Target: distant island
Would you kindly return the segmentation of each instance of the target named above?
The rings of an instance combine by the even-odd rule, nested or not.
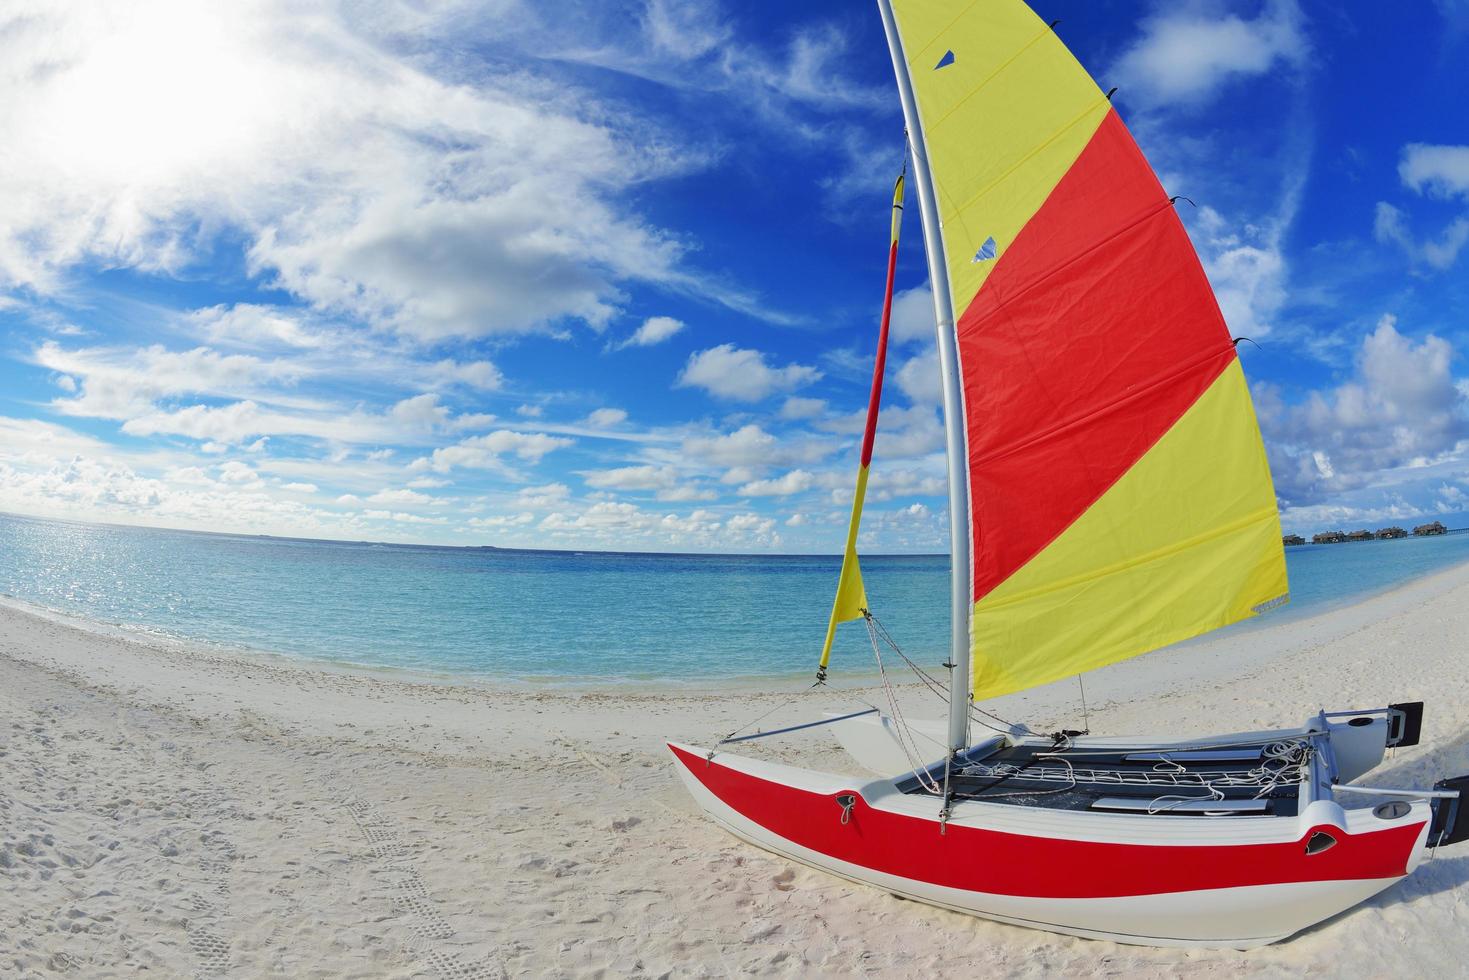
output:
[[[1358,541],[1395,539],[1408,537],[1409,533],[1400,526],[1390,526],[1373,532],[1365,529],[1347,532],[1337,530],[1318,533],[1312,536],[1310,544],[1331,544]],[[1430,523],[1417,526],[1411,532],[1413,536],[1423,536],[1442,535],[1448,533],[1448,529],[1438,520]],[[1297,534],[1283,535],[1283,545],[1288,546],[1299,546],[1308,543],[1305,538]]]

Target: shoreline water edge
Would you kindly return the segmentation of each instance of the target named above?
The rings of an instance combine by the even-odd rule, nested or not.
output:
[[[0,599],[98,631],[142,638],[183,649],[296,659],[327,669],[381,669],[393,674],[470,684],[704,684],[711,680],[762,683],[805,679],[814,668],[840,556],[668,555],[554,552],[485,553],[482,549],[383,546],[79,524],[0,515]],[[1469,559],[1469,533],[1431,538],[1290,549],[1292,601],[1219,634],[1258,631],[1331,611]],[[948,560],[940,554],[864,558],[873,610],[916,662],[936,666],[946,658]],[[837,631],[833,667],[838,672],[874,678],[873,660],[863,629],[853,623]]]
[[[429,683],[374,671],[323,670],[292,660],[183,650],[92,630],[0,605],[0,760],[9,774],[0,805],[0,964],[20,975],[125,976],[145,967],[165,975],[411,976],[592,975],[851,974],[913,976],[958,969],[1016,974],[1203,976],[1218,973],[1458,971],[1469,947],[1456,913],[1469,859],[1448,852],[1364,906],[1281,944],[1246,953],[1121,947],[1008,927],[891,898],[746,848],[696,815],[667,764],[665,738],[705,745],[761,716],[767,729],[884,696],[855,677],[810,694],[796,681],[682,687],[587,684],[579,688]],[[1189,733],[1295,724],[1319,710],[1427,700],[1423,745],[1390,758],[1367,783],[1425,785],[1436,773],[1469,771],[1469,680],[1461,669],[1469,626],[1469,563],[1324,615],[1172,649],[1100,670],[1086,680],[1092,730]],[[1075,684],[1062,682],[985,704],[999,715],[1040,728],[1071,726],[1081,717]],[[821,730],[751,744],[750,751],[799,765],[842,766]],[[899,694],[912,716],[941,715],[925,691],[906,685]]]

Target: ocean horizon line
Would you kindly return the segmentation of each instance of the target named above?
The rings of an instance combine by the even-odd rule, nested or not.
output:
[[[726,558],[817,558],[839,560],[844,556],[839,552],[808,552],[674,551],[604,549],[592,547],[562,548],[524,548],[489,544],[461,545],[346,538],[315,537],[239,531],[214,531],[155,524],[134,524],[22,513],[0,509],[0,517],[29,521],[101,528],[163,532],[245,540],[264,540],[283,542],[464,552],[491,552],[509,555],[571,556],[588,555],[615,557]],[[948,552],[863,551],[863,558],[949,558]],[[1448,527],[1444,533],[1449,535],[1469,532],[1468,527]],[[1330,545],[1308,541],[1293,548]],[[1364,543],[1359,540],[1342,543]]]
[[[528,548],[493,545],[460,545],[345,538],[325,538],[240,531],[212,531],[166,525],[85,520],[0,510],[0,517],[37,522],[91,527],[162,532],[248,540],[259,539],[281,542],[418,549],[558,556],[599,555],[618,557],[652,556],[686,558],[827,558],[839,560],[844,556],[839,552],[765,552],[709,551],[704,552],[600,549],[593,547],[561,548]],[[949,558],[948,552],[863,551],[863,557],[886,558]]]

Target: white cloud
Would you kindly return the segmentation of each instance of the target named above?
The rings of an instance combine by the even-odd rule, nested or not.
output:
[[[569,487],[562,483],[557,482],[543,485],[522,488],[517,495],[517,500],[520,505],[533,508],[545,508],[563,505],[569,499],[570,493]]]
[[[371,503],[392,506],[422,505],[434,503],[435,497],[409,489],[401,488],[399,489],[387,489],[379,491],[367,497],[366,502]]]
[[[728,434],[709,436],[695,436],[685,439],[682,444],[683,455],[691,460],[726,467],[758,467],[815,462],[827,456],[833,447],[826,443],[807,438],[781,440],[752,422]]]
[[[1276,329],[1280,312],[1287,302],[1289,269],[1285,253],[1285,239],[1297,215],[1310,168],[1310,150],[1308,145],[1293,146],[1288,143],[1281,163],[1278,198],[1272,213],[1243,220],[1229,220],[1207,204],[1199,210],[1190,230],[1228,328],[1233,335],[1261,339]]]
[[[445,381],[462,384],[483,391],[493,391],[501,388],[504,381],[503,375],[491,361],[479,360],[468,362],[457,362],[451,359],[444,359],[430,366],[430,374]]]
[[[1469,399],[1452,377],[1453,347],[1445,340],[1431,334],[1416,342],[1398,332],[1394,316],[1384,315],[1373,332],[1362,340],[1355,376],[1333,390],[1312,392],[1297,404],[1287,405],[1275,385],[1255,385],[1256,405],[1271,455],[1277,491],[1293,507],[1319,504],[1329,495],[1389,482],[1393,472],[1420,468],[1460,449],[1469,437]]]
[[[1378,242],[1396,245],[1412,260],[1438,270],[1446,270],[1453,266],[1469,241],[1469,214],[1452,219],[1438,234],[1419,241],[1409,226],[1404,210],[1384,201],[1377,203],[1374,220],[1374,237]],[[1418,193],[1448,199],[1459,197],[1469,200],[1469,147],[1415,144],[1403,147],[1399,168],[1400,179],[1405,186]]]
[[[286,482],[281,485],[281,488],[288,491],[307,494],[314,494],[318,492],[319,488],[316,484],[305,482]]]
[[[736,493],[740,496],[788,496],[808,490],[815,484],[815,477],[808,471],[796,469],[788,472],[779,478],[753,481],[740,487]]]
[[[609,428],[617,426],[626,421],[629,413],[621,409],[604,407],[595,410],[589,414],[586,420],[586,424],[599,428]]]
[[[657,500],[669,502],[683,502],[716,500],[717,494],[694,483],[684,481],[672,466],[634,465],[606,470],[585,472],[581,475],[588,486],[601,490],[612,490],[638,492],[655,492]]]
[[[758,350],[737,348],[730,343],[692,354],[676,382],[679,387],[698,387],[721,399],[750,402],[760,401],[772,395],[794,389],[821,378],[821,372],[809,366],[794,364],[776,368],[766,363],[765,355]]]
[[[427,394],[404,399],[381,414],[354,411],[343,414],[329,411],[303,412],[282,412],[264,408],[250,400],[220,406],[194,405],[178,409],[159,409],[138,414],[123,423],[122,431],[133,436],[178,435],[197,440],[210,440],[222,446],[236,445],[261,436],[294,435],[347,444],[394,442],[424,437],[447,421],[448,410],[438,403],[436,394]],[[369,458],[386,459],[395,451],[386,447],[369,454]]]
[[[731,516],[726,523],[728,530],[734,535],[743,536],[766,546],[778,545],[782,538],[775,530],[776,523],[774,519],[751,513],[743,513]]]
[[[218,305],[193,311],[187,318],[195,327],[219,341],[240,345],[281,346],[302,349],[313,349],[327,345],[331,339],[325,333],[308,328],[303,321],[301,311],[247,303]]]
[[[895,379],[899,387],[914,405],[940,405],[942,401],[942,385],[937,348],[930,346],[905,361],[898,369]]]
[[[305,372],[300,366],[285,360],[265,360],[245,354],[225,354],[203,347],[185,351],[169,351],[160,344],[138,349],[110,348],[65,349],[53,341],[46,341],[32,354],[35,363],[68,378],[62,389],[77,394],[53,401],[53,407],[67,415],[123,419],[148,411],[158,399],[189,394],[265,398],[266,384],[297,381]]]
[[[224,463],[219,466],[220,479],[227,483],[246,484],[258,482],[258,475],[254,469],[244,463],[232,460]]]
[[[535,463],[550,452],[572,445],[574,440],[541,433],[524,433],[501,429],[482,436],[470,438],[452,446],[435,449],[430,457],[421,457],[410,464],[410,469],[417,471],[428,469],[444,474],[456,467],[483,469],[503,468],[502,455],[511,454],[524,461]]]
[[[361,538],[366,530],[355,515],[302,503],[297,489],[271,488],[251,475],[243,464],[236,468],[227,463],[220,468],[233,479],[213,479],[200,466],[166,466],[157,477],[141,471],[132,464],[150,457],[121,458],[127,455],[92,442],[61,427],[0,420],[0,509],[45,516],[222,531]]]
[[[1450,222],[1437,239],[1430,239],[1419,242],[1408,227],[1404,212],[1386,202],[1377,202],[1374,224],[1374,237],[1378,242],[1397,245],[1409,258],[1439,270],[1446,270],[1455,264],[1460,253],[1469,241],[1469,218],[1459,218]]]
[[[691,484],[685,484],[659,490],[656,494],[656,499],[665,502],[704,502],[716,500],[719,496],[718,492]]]
[[[535,515],[530,512],[522,512],[512,515],[504,515],[486,518],[473,517],[468,522],[471,526],[482,528],[513,528],[522,527],[534,523]]]
[[[893,299],[890,323],[890,341],[897,343],[912,341],[923,341],[932,342],[935,336],[936,326],[932,291],[926,282],[920,286],[896,292]]]
[[[66,269],[88,260],[151,271],[175,272],[235,233],[248,241],[249,270],[327,312],[342,312],[423,339],[549,329],[569,317],[600,327],[622,307],[624,282],[645,282],[694,293],[698,278],[682,266],[683,244],[623,206],[627,187],[703,165],[706,154],[685,151],[667,134],[586,92],[554,88],[530,75],[478,71],[469,85],[455,63],[421,56],[438,39],[509,34],[526,19],[518,8],[414,12],[391,5],[304,14],[286,4],[219,5],[142,0],[98,10],[70,4],[35,4],[0,37],[0,62],[8,66],[0,91],[0,124],[10,148],[0,182],[0,286],[24,285],[45,293],[59,288]],[[276,318],[249,328],[280,343],[306,345],[309,335]],[[759,313],[745,297],[712,287],[703,295]]]
[[[1445,484],[1437,489],[1436,494],[1435,509],[1442,514],[1459,513],[1469,511],[1469,494],[1460,486]]]
[[[655,316],[645,320],[631,336],[616,346],[620,348],[653,346],[662,343],[683,330],[686,326],[683,322],[669,316]]]
[[[450,411],[439,403],[437,394],[426,393],[401,400],[393,405],[387,414],[394,420],[413,430],[426,431],[444,423],[448,417]]]
[[[370,520],[387,521],[410,524],[448,524],[448,517],[430,517],[404,512],[394,512],[378,509],[370,509],[362,512],[362,516]]]
[[[1460,196],[1469,197],[1469,146],[1410,143],[1403,148],[1398,173],[1404,185],[1419,193],[1427,193],[1443,197]]]
[[[583,478],[587,485],[595,488],[640,491],[647,491],[671,488],[677,484],[678,478],[676,471],[669,467],[660,467],[649,465],[639,465],[584,473]]]
[[[1278,64],[1302,65],[1310,51],[1296,0],[1269,0],[1259,15],[1251,20],[1235,16],[1212,17],[1197,5],[1159,5],[1158,12],[1142,21],[1142,36],[1121,56],[1111,73],[1126,97],[1145,105],[1202,104],[1217,96],[1231,80],[1266,74]]]
[[[780,410],[780,418],[788,420],[800,420],[816,418],[823,414],[827,404],[825,400],[805,397],[793,396],[785,399]]]

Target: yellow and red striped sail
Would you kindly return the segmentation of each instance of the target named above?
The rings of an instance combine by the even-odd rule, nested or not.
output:
[[[874,443],[883,384],[904,193],[904,177],[900,175],[895,183],[892,208],[890,245],[877,351],[863,438],[859,469],[845,547],[843,565],[819,664],[818,677],[824,676],[838,623],[861,618],[868,608],[856,547]]]
[[[1171,201],[1105,95],[1050,28],[1019,0],[891,0],[902,51],[913,85],[934,190],[953,310],[964,404],[972,545],[971,685],[975,698],[992,697],[1100,667],[1230,623],[1285,597],[1287,585],[1274,492],[1246,382],[1215,298]]]

